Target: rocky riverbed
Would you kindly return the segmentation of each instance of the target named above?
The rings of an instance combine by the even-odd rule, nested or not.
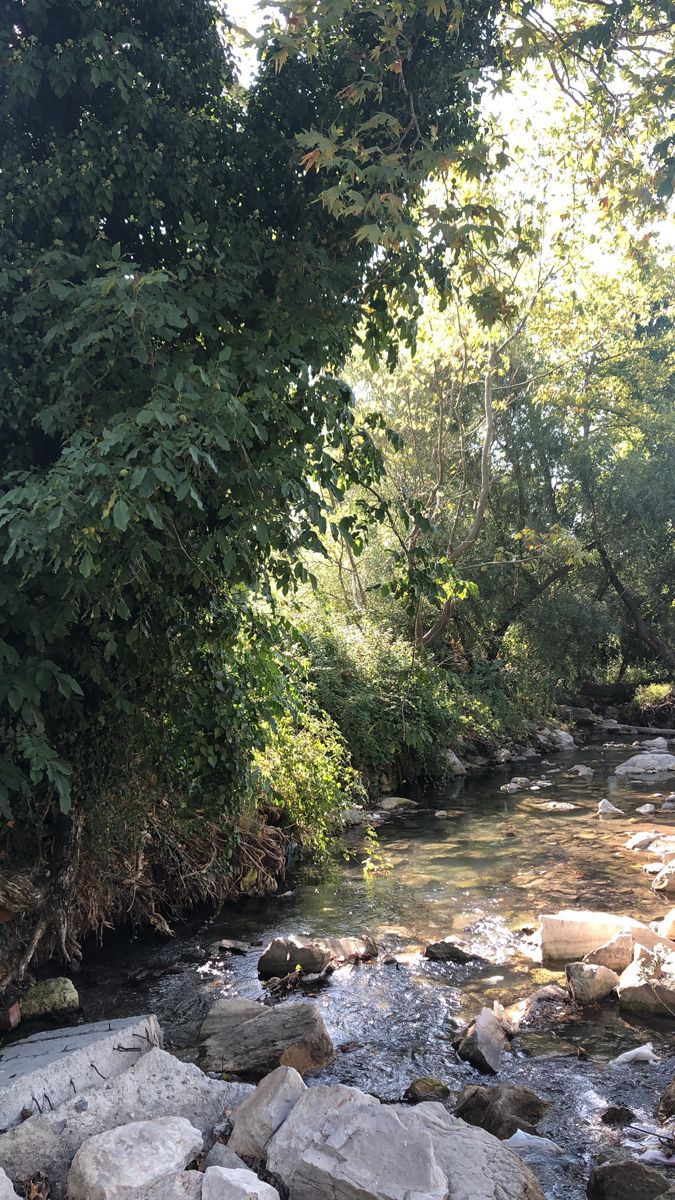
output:
[[[77,984],[87,1019],[156,1013],[182,1070],[193,1060],[214,1074],[240,1072],[256,1076],[280,1066],[304,1075],[318,1101],[318,1087],[357,1087],[361,1107],[384,1101],[385,1122],[397,1121],[398,1136],[421,1138],[424,1119],[445,1121],[455,1110],[501,1137],[514,1118],[507,1089],[517,1088],[525,1111],[513,1151],[534,1173],[547,1200],[582,1200],[594,1165],[611,1164],[595,1177],[593,1197],[635,1200],[668,1181],[662,1155],[671,1129],[656,1118],[659,1099],[675,1075],[675,1002],[670,1012],[667,914],[675,899],[652,883],[668,866],[675,821],[667,800],[675,775],[616,772],[635,755],[668,754],[669,748],[632,746],[625,744],[574,746],[504,767],[501,773],[457,783],[451,793],[388,806],[390,817],[379,826],[376,868],[364,873],[357,829],[351,851],[321,883],[307,883],[273,902],[249,902],[166,943],[115,941],[87,961]],[[541,961],[540,912],[555,915],[566,909],[617,915],[619,926],[598,925],[580,942],[578,928],[544,925],[545,955],[550,953],[551,928],[569,939],[555,955],[572,962],[596,955],[602,942],[611,941],[611,959],[566,968],[563,961]],[[649,1010],[617,1002],[616,991],[627,969],[637,969],[637,987],[666,999]],[[643,1191],[612,1191],[611,1162],[643,1157]],[[326,948],[300,963],[274,939],[292,936]],[[626,1062],[615,1059],[650,1042],[654,1049]],[[507,1122],[500,1128],[484,1113],[496,1109]],[[340,953],[335,941],[348,935],[356,939]],[[400,1106],[404,1096],[424,1101],[413,1109]],[[603,799],[617,812],[599,816]],[[654,940],[667,942],[653,962]],[[262,944],[271,943],[259,975]],[[644,1170],[662,1172],[650,1183]],[[290,1185],[276,1174],[282,1194]]]

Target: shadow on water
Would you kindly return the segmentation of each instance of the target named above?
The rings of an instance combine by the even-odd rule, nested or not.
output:
[[[316,997],[336,1046],[348,1047],[318,1079],[355,1084],[385,1099],[399,1098],[413,1077],[428,1074],[443,1078],[454,1089],[482,1080],[470,1066],[459,1062],[451,1044],[454,1034],[483,1004],[510,1003],[561,976],[538,965],[530,934],[540,912],[576,907],[623,912],[650,922],[663,915],[664,906],[651,891],[640,859],[621,849],[628,835],[639,828],[675,826],[675,814],[654,818],[635,817],[635,809],[668,785],[662,782],[627,783],[612,775],[613,767],[632,753],[624,746],[594,746],[524,763],[463,784],[446,794],[422,797],[415,813],[379,828],[381,852],[392,863],[389,873],[365,878],[358,849],[337,860],[321,884],[305,883],[286,896],[243,902],[161,944],[144,935],[131,944],[119,936],[87,958],[79,986],[87,1019],[156,1012],[169,1042],[183,1057],[194,1057],[199,1023],[211,1003],[222,994],[261,998],[256,952],[222,961],[205,960],[207,945],[223,935],[261,944],[278,934],[343,935],[369,933],[400,961],[341,968]],[[675,1021],[646,1024],[620,1016],[616,1005],[604,1005],[550,1031],[517,1040],[500,1071],[499,1080],[527,1084],[554,1103],[542,1126],[567,1152],[550,1166],[536,1165],[550,1200],[582,1200],[591,1156],[615,1149],[620,1134],[600,1124],[599,1113],[610,1103],[627,1103],[642,1122],[652,1117],[656,1099],[672,1076],[671,1044]],[[429,962],[420,953],[428,942],[452,934],[469,941],[489,962],[460,965]],[[660,1065],[618,1069],[608,1065],[612,1056],[652,1039],[663,1056]],[[548,781],[552,786],[506,794],[499,789],[511,775]],[[600,820],[596,806],[606,796],[626,812],[625,819]],[[563,777],[572,762],[583,762],[595,769],[592,781]],[[575,804],[570,811],[547,808],[551,801]],[[444,821],[433,815],[441,808],[451,813]],[[581,1046],[589,1058],[577,1057]]]

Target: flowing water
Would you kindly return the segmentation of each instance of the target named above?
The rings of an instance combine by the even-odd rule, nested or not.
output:
[[[285,896],[242,902],[203,924],[185,928],[170,942],[117,937],[87,958],[78,985],[87,1020],[155,1011],[164,1029],[168,1044],[182,1056],[198,1058],[197,1031],[206,1009],[220,995],[262,998],[255,951],[223,961],[207,957],[208,944],[225,935],[261,945],[277,934],[329,935],[371,934],[397,961],[342,967],[315,997],[338,1051],[333,1065],[316,1079],[354,1084],[385,1099],[400,1098],[411,1079],[428,1074],[444,1080],[453,1089],[484,1080],[469,1065],[459,1062],[451,1044],[457,1030],[483,1005],[498,999],[506,1005],[561,976],[538,965],[532,935],[538,913],[572,907],[622,912],[649,921],[664,915],[664,904],[653,895],[641,858],[622,849],[627,836],[640,828],[675,828],[675,813],[641,818],[634,809],[669,789],[667,782],[624,782],[611,774],[615,765],[635,752],[624,745],[595,746],[524,762],[460,784],[446,794],[421,797],[416,811],[379,827],[380,860],[387,870],[365,875],[358,835],[320,883],[304,883]],[[603,1153],[615,1153],[628,1136],[602,1125],[598,1116],[609,1103],[629,1103],[640,1123],[652,1119],[657,1098],[675,1072],[675,1020],[646,1023],[619,1015],[616,1005],[605,1004],[547,1032],[516,1039],[512,1053],[506,1055],[497,1081],[525,1083],[553,1103],[541,1126],[566,1152],[554,1162],[534,1162],[549,1200],[582,1200],[590,1161]],[[449,935],[459,936],[490,961],[463,965],[430,962],[420,953],[428,942]],[[610,1067],[610,1058],[651,1039],[663,1057],[659,1066]],[[506,794],[499,789],[513,775],[547,780],[552,786]],[[625,811],[625,818],[599,820],[596,805],[605,796]],[[576,761],[595,769],[591,781],[565,778],[562,772]],[[546,807],[551,801],[575,804],[569,811]]]

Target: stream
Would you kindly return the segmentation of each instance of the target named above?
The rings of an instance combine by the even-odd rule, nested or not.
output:
[[[183,925],[172,940],[111,935],[102,948],[88,952],[77,984],[87,1021],[154,1011],[165,1031],[166,1045],[182,1057],[198,1060],[197,1033],[208,1007],[221,995],[262,998],[256,953],[209,960],[206,948],[222,936],[262,945],[278,934],[327,935],[371,935],[397,963],[374,962],[339,968],[315,998],[338,1050],[333,1064],[310,1081],[351,1083],[386,1100],[400,1098],[412,1079],[430,1074],[458,1090],[470,1083],[516,1082],[530,1087],[553,1104],[540,1126],[566,1153],[557,1159],[528,1160],[541,1179],[548,1200],[583,1200],[591,1162],[601,1156],[630,1154],[630,1133],[602,1125],[599,1114],[610,1104],[629,1104],[639,1124],[652,1119],[658,1098],[675,1073],[675,1020],[647,1022],[619,1014],[616,1004],[607,1003],[581,1014],[577,1020],[517,1038],[496,1079],[482,1077],[454,1054],[452,1037],[484,1005],[499,1000],[506,1005],[563,976],[539,966],[531,935],[538,913],[572,907],[622,912],[649,922],[664,916],[665,906],[652,892],[641,858],[621,849],[628,835],[642,828],[675,826],[675,813],[635,818],[635,808],[670,788],[663,780],[626,781],[612,776],[613,767],[634,753],[626,744],[596,744],[507,766],[455,785],[445,793],[418,797],[418,809],[379,826],[380,853],[390,870],[364,876],[359,834],[348,835],[346,849],[319,883],[305,882],[283,896],[243,901],[212,918]],[[426,943],[455,934],[491,961],[462,964],[432,962],[421,956]],[[662,1062],[617,1068],[608,1064],[611,1057],[651,1040]],[[550,787],[507,794],[499,789],[511,776],[548,779]],[[596,805],[605,796],[625,811],[626,818],[600,820]],[[562,777],[572,763],[584,763],[595,770],[591,780]],[[550,801],[574,803],[570,811],[546,809]]]

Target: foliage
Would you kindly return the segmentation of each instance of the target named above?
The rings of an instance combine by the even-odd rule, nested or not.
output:
[[[360,795],[357,774],[351,765],[345,742],[336,725],[329,716],[305,703],[296,718],[287,713],[268,730],[264,748],[254,754],[254,774],[252,784],[252,802],[263,812],[272,808],[278,810],[283,825],[289,829],[305,850],[321,855],[329,849],[332,836],[340,826],[346,807]]]

